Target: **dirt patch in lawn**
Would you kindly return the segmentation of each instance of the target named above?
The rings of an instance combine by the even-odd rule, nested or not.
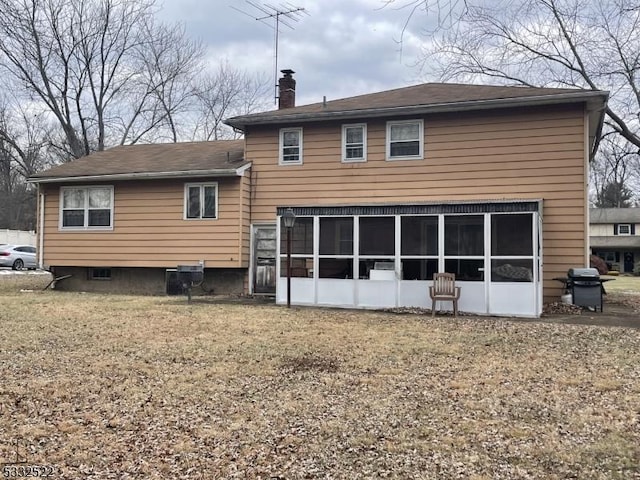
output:
[[[604,297],[602,311],[579,307],[571,305],[566,305],[558,304],[559,309],[554,311],[554,305],[547,306],[548,313],[544,313],[540,320],[548,322],[569,324],[620,327],[640,329],[640,293],[625,291],[609,291]]]
[[[167,298],[42,292],[0,295],[0,364],[3,368],[0,389],[0,461],[11,461],[15,439],[29,464],[54,466],[58,478],[436,478],[440,479],[589,478],[640,478],[640,331],[634,329],[479,318],[444,318],[374,312],[287,308],[265,305],[179,303]]]

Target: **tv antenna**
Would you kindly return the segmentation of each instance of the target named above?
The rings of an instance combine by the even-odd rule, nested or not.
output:
[[[248,5],[254,10],[254,14],[242,10],[233,6],[231,8],[249,17],[266,25],[274,30],[274,88],[275,90],[274,99],[277,104],[278,96],[278,56],[279,36],[281,25],[293,30],[295,29],[294,25],[302,19],[305,15],[309,15],[305,8],[296,6],[290,3],[282,3],[276,6],[268,4],[259,4],[251,0],[245,0]],[[273,26],[268,22],[273,20]]]

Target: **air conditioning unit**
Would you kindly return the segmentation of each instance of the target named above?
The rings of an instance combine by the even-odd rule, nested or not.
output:
[[[177,269],[166,269],[165,276],[165,286],[166,294],[172,296],[181,295],[184,293],[182,283],[179,279]]]

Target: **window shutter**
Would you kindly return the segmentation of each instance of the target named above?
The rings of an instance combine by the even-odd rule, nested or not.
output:
[[[635,235],[635,225],[633,222],[631,225],[631,235]]]
[[[618,224],[614,224],[613,227],[614,232],[613,233],[614,235],[618,235]]]

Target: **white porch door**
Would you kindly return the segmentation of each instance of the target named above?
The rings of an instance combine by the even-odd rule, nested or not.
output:
[[[487,229],[489,250],[488,250],[486,283],[488,290],[488,313],[494,315],[515,315],[531,317],[538,317],[541,313],[542,298],[540,258],[539,252],[541,251],[539,236],[540,232],[539,217],[537,213],[492,214],[488,221]]]
[[[445,252],[440,271],[456,272],[456,284],[461,287],[459,311],[481,314],[538,317],[541,312],[541,294],[540,229],[538,212],[495,213],[482,214],[446,215],[441,220],[440,252]],[[443,304],[439,309],[450,309],[451,305]]]

